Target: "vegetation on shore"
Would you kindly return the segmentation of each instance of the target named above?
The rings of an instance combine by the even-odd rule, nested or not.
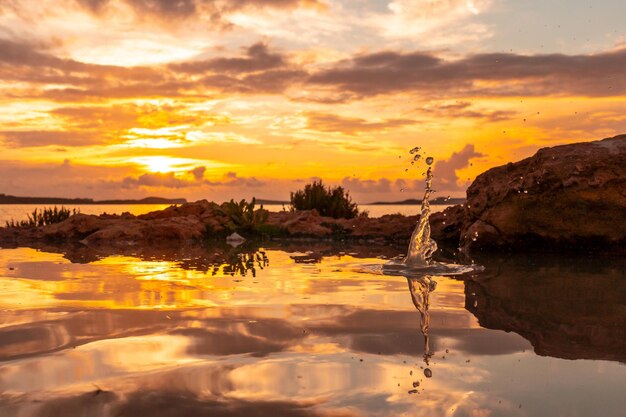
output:
[[[291,193],[291,210],[294,211],[315,209],[321,216],[337,218],[345,218],[350,219],[356,217],[359,213],[357,204],[353,202],[348,192],[340,186],[333,188],[324,186],[321,179],[305,186],[304,190],[300,190]]]
[[[16,221],[12,219],[11,221],[6,221],[6,227],[11,228],[18,228],[39,227],[62,222],[67,219],[72,215],[79,213],[79,210],[75,209],[71,210],[61,206],[61,208],[55,207],[44,208],[40,210],[36,208],[34,210],[31,214],[27,214],[27,220]]]
[[[269,211],[263,208],[261,204],[259,209],[255,209],[257,199],[253,198],[249,203],[244,199],[237,203],[232,198],[229,202],[225,202],[220,205],[213,203],[213,207],[216,212],[224,216],[228,219],[223,226],[230,232],[261,232],[262,226],[266,224],[269,215]]]

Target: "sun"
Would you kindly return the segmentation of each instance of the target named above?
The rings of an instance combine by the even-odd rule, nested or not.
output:
[[[146,157],[141,157],[133,158],[132,162],[142,165],[147,171],[155,173],[161,173],[185,171],[192,169],[197,163],[197,161],[183,158],[176,158],[165,156],[148,156]]]
[[[231,165],[215,161],[187,158],[181,158],[165,156],[143,156],[130,159],[129,162],[140,165],[145,170],[152,173],[181,173],[188,172],[199,166],[203,166],[209,168],[223,168]]]

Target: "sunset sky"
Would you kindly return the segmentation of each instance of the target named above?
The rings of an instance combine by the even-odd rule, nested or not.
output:
[[[440,195],[461,196],[472,179],[485,169],[529,156],[540,147],[598,139],[626,132],[626,2],[619,0],[0,0],[0,193],[18,195],[107,198],[176,197],[222,201],[232,197],[288,199],[289,193],[317,177],[346,187],[358,202],[415,198],[422,187],[424,165],[411,165],[408,150],[417,145],[435,159],[435,188]]]

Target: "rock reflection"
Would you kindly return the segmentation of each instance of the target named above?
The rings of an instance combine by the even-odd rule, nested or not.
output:
[[[622,260],[600,259],[575,259],[535,256],[522,259],[511,258],[496,262],[492,259],[488,268],[493,273],[478,275],[465,283],[465,308],[476,316],[483,327],[514,332],[529,340],[538,355],[569,359],[601,359],[626,362],[626,281],[624,277],[624,265]]]

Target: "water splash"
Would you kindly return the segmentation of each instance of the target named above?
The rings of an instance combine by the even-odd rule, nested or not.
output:
[[[430,225],[429,218],[431,212],[429,198],[433,191],[432,186],[433,175],[431,166],[433,161],[433,157],[428,157],[425,162],[429,165],[426,174],[426,187],[422,201],[420,218],[417,225],[412,234],[407,254],[403,261],[405,265],[413,267],[422,267],[430,265],[432,261],[432,255],[437,249],[437,244],[430,236]]]
[[[461,265],[457,264],[436,262],[432,260],[433,253],[437,251],[437,244],[431,237],[431,231],[429,218],[431,213],[429,198],[434,191],[432,187],[433,175],[432,165],[434,162],[434,158],[430,156],[424,159],[428,167],[425,174],[426,178],[425,182],[426,186],[421,206],[420,218],[412,234],[409,244],[407,255],[403,258],[391,260],[383,266],[383,273],[391,275],[396,275],[413,276],[417,273],[422,274],[458,275],[483,269],[482,267],[475,265]],[[418,146],[409,151],[410,154],[416,154],[421,150]],[[414,160],[420,159],[416,155]]]

